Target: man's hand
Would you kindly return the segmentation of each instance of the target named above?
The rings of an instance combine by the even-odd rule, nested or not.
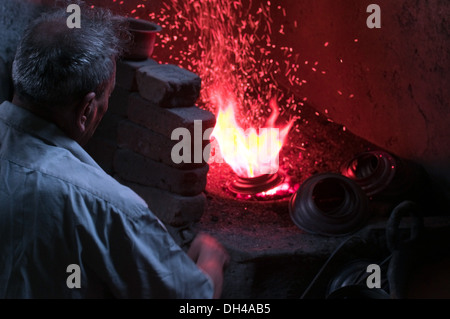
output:
[[[218,299],[222,293],[223,281],[223,272],[229,262],[229,255],[223,246],[213,237],[204,233],[199,233],[194,239],[187,253],[189,256],[197,265],[201,269],[211,277],[214,285],[214,293],[213,298]]]

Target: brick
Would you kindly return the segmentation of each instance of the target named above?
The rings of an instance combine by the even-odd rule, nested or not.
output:
[[[120,122],[118,130],[118,144],[120,147],[129,149],[144,156],[159,162],[181,169],[189,169],[201,167],[207,164],[202,155],[201,156],[200,161],[194,156],[195,149],[193,137],[191,140],[190,147],[191,156],[189,161],[179,163],[175,163],[172,159],[172,149],[181,141],[177,140],[173,140],[144,127],[127,120]],[[204,148],[209,144],[209,140],[205,140],[201,139],[198,143],[202,147],[197,151],[203,154]]]
[[[198,120],[202,121],[202,127],[203,133],[206,129],[215,127],[216,120],[215,115],[209,111],[201,109],[196,106],[169,109],[161,108],[154,104],[144,99],[138,93],[132,93],[129,99],[128,112],[127,114],[129,119],[134,122],[150,129],[160,134],[170,138],[174,129],[182,127],[187,128],[193,137],[194,131],[194,121]]]
[[[136,79],[136,73],[138,69],[144,67],[152,65],[157,65],[158,63],[152,59],[148,59],[143,61],[119,60],[116,67],[116,85],[130,91],[137,91],[138,89]]]
[[[144,156],[127,149],[120,149],[115,152],[113,167],[119,177],[127,181],[136,183],[169,191],[180,195],[191,196],[199,194],[205,190],[209,165],[198,168],[187,170],[181,170],[153,160]]]
[[[113,174],[113,165],[114,155],[117,148],[117,144],[107,139],[102,138],[98,137],[92,137],[89,141],[84,147],[85,150],[97,163],[105,172],[111,175]]]
[[[108,111],[106,112],[113,113],[120,116],[125,117],[127,116],[127,110],[129,97],[131,92],[130,91],[119,86],[116,86],[113,91],[109,100]]]
[[[141,96],[151,102],[161,107],[167,108],[186,107],[194,105],[199,97],[201,86],[201,78],[196,74],[178,66],[170,64],[158,64],[139,68],[136,74],[137,87]]]
[[[206,206],[206,197],[204,193],[192,196],[183,196],[159,189],[128,182],[122,180],[122,184],[126,185],[136,192],[141,197],[145,200],[152,212],[165,224],[173,226],[180,226],[188,224],[192,222],[198,222],[203,214]]]

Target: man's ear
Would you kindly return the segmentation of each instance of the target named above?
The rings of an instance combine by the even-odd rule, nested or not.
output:
[[[86,94],[82,101],[78,106],[76,110],[77,122],[77,127],[80,132],[84,132],[86,129],[86,125],[92,113],[95,106],[95,100],[96,94],[93,92],[88,92],[90,93]]]

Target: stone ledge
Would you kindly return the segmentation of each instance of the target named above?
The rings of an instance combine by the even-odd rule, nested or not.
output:
[[[206,232],[217,238],[226,248],[230,254],[231,261],[225,272],[223,299],[300,299],[307,288],[308,292],[304,299],[325,299],[328,285],[342,267],[351,261],[361,259],[370,260],[379,265],[391,254],[386,245],[386,226],[387,218],[381,218],[372,221],[365,227],[352,235],[341,237],[328,237],[309,234],[290,224],[288,210],[282,203],[272,213],[282,218],[272,222],[251,224],[257,217],[245,219],[245,215],[261,213],[249,203],[242,208],[242,219],[225,226],[224,222],[228,218],[217,209],[224,203],[215,203],[214,197],[209,196],[208,208],[197,226],[197,232]],[[424,262],[441,258],[450,258],[450,216],[434,216],[424,218],[425,233],[423,240]],[[410,220],[406,218],[401,225],[402,230],[409,231]],[[435,282],[440,280],[431,274],[429,279]],[[317,278],[320,270],[327,262],[326,266]],[[410,280],[416,280],[413,275]],[[435,292],[426,292],[432,295]],[[328,260],[333,253],[336,254]],[[314,284],[309,288],[314,279]]]

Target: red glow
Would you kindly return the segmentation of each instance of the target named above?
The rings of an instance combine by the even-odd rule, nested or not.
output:
[[[301,88],[308,84],[307,77],[317,74],[324,76],[331,72],[318,67],[318,61],[308,67],[308,61],[304,61],[301,52],[295,52],[293,48],[283,44],[282,40],[285,33],[295,33],[299,25],[294,14],[285,8],[282,1],[271,2],[267,1],[237,0],[168,0],[153,2],[149,0],[137,0],[129,1],[109,0],[113,7],[122,14],[136,18],[141,17],[158,22],[164,29],[158,36],[154,58],[161,63],[174,63],[198,74],[202,79],[202,88],[199,106],[218,114],[221,106],[213,103],[213,97],[217,95],[216,88],[222,88],[233,93],[237,107],[235,114],[244,127],[260,127],[270,112],[269,101],[275,96],[281,115],[288,114],[292,117],[300,117],[302,103]],[[325,37],[321,43],[322,48],[329,48],[331,44]],[[358,42],[358,38],[354,36],[349,41]],[[337,57],[337,61],[343,63],[342,57]],[[275,15],[283,19],[271,18]],[[290,26],[287,21],[294,22]],[[274,38],[281,42],[275,43]]]
[[[176,43],[180,34],[194,35],[197,40],[191,43],[177,54],[180,64],[190,63],[185,67],[196,72],[202,79],[201,99],[205,107],[216,114],[217,124],[212,135],[217,141],[223,158],[240,177],[252,177],[272,172],[278,168],[278,154],[293,123],[293,118],[284,126],[280,128],[280,135],[275,139],[272,135],[264,136],[258,132],[260,128],[275,128],[275,121],[279,114],[296,103],[294,97],[289,98],[289,104],[280,105],[275,97],[284,97],[274,76],[281,73],[281,67],[285,66],[285,75],[291,84],[301,83],[301,79],[292,72],[299,68],[287,58],[283,65],[273,58],[272,51],[278,47],[271,40],[272,32],[285,33],[283,24],[277,30],[272,24],[270,2],[256,4],[250,3],[246,6],[242,1],[214,0],[194,0],[182,1],[172,0],[170,5],[164,5],[161,23],[175,16],[175,20],[165,26],[175,30],[174,36],[167,32],[165,38],[161,39],[163,44]],[[257,149],[262,149],[270,153],[264,164],[257,155]],[[291,54],[293,48],[281,47],[285,55]]]
[[[256,197],[261,197],[268,198],[266,197],[286,196],[290,195],[296,192],[298,188],[299,185],[292,185],[288,182],[285,182],[267,191],[262,192],[258,194],[256,194]]]
[[[299,55],[294,53],[292,48],[276,45],[272,40],[272,33],[285,34],[285,25],[274,25],[271,16],[271,10],[279,10],[286,15],[286,11],[280,6],[271,6],[270,2],[214,0],[171,0],[163,4],[160,14],[155,17],[163,27],[165,36],[159,40],[166,49],[175,51],[171,59],[178,57],[177,64],[197,73],[202,79],[201,106],[217,114],[224,105],[216,105],[217,95],[224,91],[236,102],[235,113],[243,127],[261,127],[271,111],[269,101],[278,96],[277,102],[281,115],[287,110],[297,108],[297,103],[293,94],[283,91],[278,83],[279,79],[286,79],[292,86],[301,85],[302,81],[298,64]],[[276,55],[286,57],[283,61],[273,57]],[[220,99],[229,101],[229,96]],[[172,35],[177,35],[179,39],[174,39]],[[170,55],[165,54],[165,59]]]
[[[240,200],[249,200],[253,199],[260,200],[277,200],[281,198],[288,198],[298,190],[300,184],[293,184],[288,181],[286,181],[281,184],[269,190],[258,193],[254,195],[240,194],[236,194],[236,198]]]
[[[272,174],[277,172],[278,168],[278,156],[289,131],[292,126],[293,120],[280,129],[274,127],[279,114],[275,99],[271,100],[270,104],[272,112],[263,129],[258,129],[251,127],[245,131],[238,123],[234,113],[237,108],[235,100],[227,92],[219,91],[214,100],[220,108],[217,118],[217,122],[211,136],[217,140],[223,159],[226,161],[237,175],[243,177],[255,177],[264,174]],[[222,99],[228,96],[228,100]]]
[[[287,33],[296,33],[299,25],[292,13],[282,7],[282,1],[277,1],[272,4],[268,1],[234,0],[163,0],[158,11],[151,12],[152,1],[141,0],[135,7],[126,7],[127,15],[144,17],[160,24],[163,28],[155,45],[156,49],[153,58],[160,63],[173,63],[198,74],[202,80],[202,88],[198,106],[216,114],[217,123],[223,123],[222,118],[238,132],[268,127],[267,121],[276,114],[282,122],[279,129],[287,133],[280,138],[281,148],[294,121],[301,117],[302,107],[309,99],[301,93],[303,88],[313,82],[308,77],[325,77],[332,73],[329,62],[320,60],[312,56],[305,56],[282,42],[283,36]],[[241,176],[258,176],[258,167],[250,160],[246,159],[246,164],[234,170]],[[332,46],[326,37],[318,42],[318,48],[328,52]],[[218,135],[219,129],[216,125],[213,137],[219,145],[221,152],[225,142]],[[332,92],[337,92],[338,95],[353,98],[345,88],[335,87]],[[343,62],[343,57],[333,57],[338,64]],[[274,14],[285,17],[281,19],[271,19]],[[351,37],[349,43],[358,42],[355,37]],[[269,196],[273,191],[269,191],[259,196]],[[308,125],[308,121],[304,118],[301,125]],[[295,130],[299,133],[300,127],[296,126]],[[229,159],[224,155],[224,159],[229,163]],[[285,21],[294,21],[290,25]],[[243,152],[251,153],[251,149]]]

